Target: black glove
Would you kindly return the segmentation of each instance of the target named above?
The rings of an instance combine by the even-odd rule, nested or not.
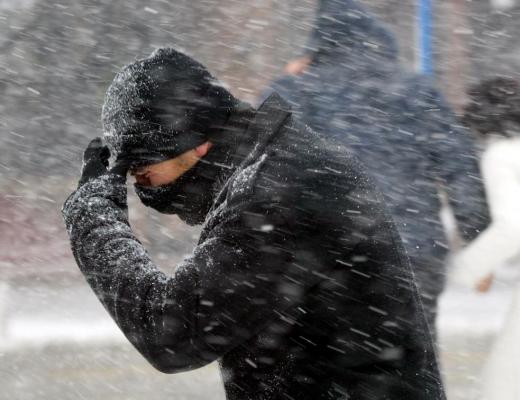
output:
[[[96,138],[89,143],[84,153],[82,171],[77,190],[72,193],[66,200],[62,209],[62,214],[68,229],[69,233],[76,223],[78,217],[84,216],[90,206],[88,200],[94,197],[110,199],[120,210],[127,210],[126,193],[126,175],[130,165],[128,161],[123,160],[117,161],[113,167],[109,169],[110,150],[103,143],[102,138]]]
[[[103,145],[102,139],[98,137],[92,140],[87,147],[83,156],[83,165],[81,177],[79,181],[78,187],[80,187],[89,181],[97,178],[108,173],[108,172],[125,177],[129,168],[130,164],[128,161],[120,160],[122,161],[116,161],[115,165],[108,171],[109,164],[110,152],[107,146]]]

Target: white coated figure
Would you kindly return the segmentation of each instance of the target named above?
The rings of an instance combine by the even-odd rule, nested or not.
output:
[[[491,283],[493,274],[499,267],[509,263],[520,266],[518,260],[520,256],[520,138],[493,140],[482,156],[482,170],[492,221],[491,225],[478,237],[455,257],[453,275],[454,281],[485,291]],[[484,368],[482,384],[483,400],[520,400],[520,311],[520,281],[517,287],[512,305],[507,315],[506,322],[494,345],[490,356]]]

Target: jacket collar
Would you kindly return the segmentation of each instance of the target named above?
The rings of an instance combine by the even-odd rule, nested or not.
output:
[[[266,99],[258,109],[244,136],[254,141],[254,143],[248,154],[239,166],[239,170],[250,164],[260,156],[271,139],[280,129],[282,125],[291,114],[290,107],[288,103],[277,93],[273,93]]]
[[[254,143],[245,143],[241,145],[250,147],[247,155],[227,180],[215,198],[214,204],[210,213],[222,203],[226,196],[229,184],[239,172],[256,161],[261,156],[270,140],[279,132],[283,124],[291,114],[290,107],[277,93],[272,93],[262,104],[256,112],[244,135],[247,138]],[[213,225],[212,223],[206,222],[204,230]],[[206,235],[201,235],[202,241]]]

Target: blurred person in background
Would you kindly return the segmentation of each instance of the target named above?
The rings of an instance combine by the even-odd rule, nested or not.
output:
[[[520,83],[510,78],[499,77],[484,81],[471,89],[469,93],[471,102],[467,105],[463,120],[472,128],[486,144],[481,163],[492,221],[489,227],[462,251],[455,256],[453,261],[454,267],[451,278],[456,282],[472,287],[481,292],[487,292],[492,284],[494,273],[499,268],[508,264],[520,269]],[[483,394],[485,400],[520,400],[520,348],[518,341],[520,337],[520,281],[502,331],[496,341],[484,370]]]
[[[303,122],[349,148],[367,167],[382,191],[411,261],[431,329],[434,334],[438,297],[444,287],[445,275],[445,260],[449,250],[440,216],[439,188],[445,191],[461,234],[465,240],[471,241],[487,226],[489,218],[473,139],[469,132],[461,126],[439,92],[433,87],[429,79],[406,71],[398,61],[398,50],[393,35],[366,11],[359,2],[352,0],[320,0],[316,20],[303,56],[288,63],[285,68],[286,75],[275,81],[265,93],[275,90],[288,100]]]
[[[228,399],[338,399],[445,400],[433,347],[409,265],[393,223],[384,208],[384,202],[362,165],[347,150],[297,121],[282,98],[274,93],[256,110],[232,96],[200,63],[172,49],[160,49],[148,58],[131,63],[118,74],[108,90],[102,115],[107,147],[97,138],[85,150],[83,170],[78,189],[66,200],[63,212],[75,259],[96,295],[136,349],[162,372],[173,373],[194,369],[219,359]],[[199,244],[170,276],[160,271],[133,233],[127,219],[126,174],[128,169],[136,179],[135,190],[143,203],[162,213],[176,214],[188,224],[203,224]],[[109,169],[109,155],[117,160]]]

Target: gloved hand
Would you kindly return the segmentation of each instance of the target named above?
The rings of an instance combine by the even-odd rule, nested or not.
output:
[[[126,179],[126,175],[130,165],[129,161],[116,161],[113,167],[109,169],[110,150],[103,143],[102,138],[96,138],[89,143],[84,153],[82,171],[77,190],[74,191],[66,200],[62,209],[62,214],[69,232],[69,234],[74,227],[78,228],[77,224],[78,218],[86,218],[85,216],[97,215],[98,211],[93,212],[93,207],[98,207],[89,201],[94,198],[110,200],[110,204],[120,210],[126,212],[127,208]],[[103,206],[105,212],[107,207]]]
[[[102,139],[98,137],[92,140],[87,147],[83,156],[83,165],[81,177],[79,181],[78,188],[82,186],[89,181],[97,178],[108,173],[108,172],[125,177],[129,168],[129,162],[125,161],[116,161],[115,165],[108,171],[109,164],[110,152],[107,146],[103,145]]]

